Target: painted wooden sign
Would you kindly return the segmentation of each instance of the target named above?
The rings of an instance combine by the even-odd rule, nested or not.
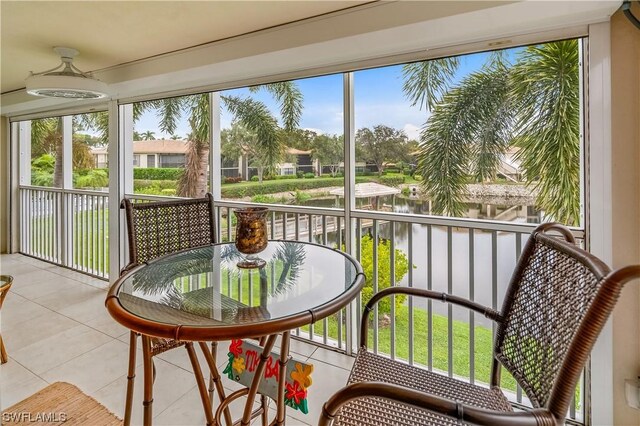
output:
[[[260,346],[238,339],[232,341],[229,346],[228,363],[223,373],[229,378],[247,387],[251,386],[263,350]],[[308,413],[307,392],[312,383],[311,373],[313,372],[313,365],[297,361],[292,358],[286,363],[285,386],[285,404],[306,414]],[[272,352],[266,362],[264,372],[257,391],[277,401],[277,393],[280,367],[279,360],[279,354]]]

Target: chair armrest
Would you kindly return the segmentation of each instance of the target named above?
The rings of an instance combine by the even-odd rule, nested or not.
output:
[[[399,286],[397,287],[390,287],[376,293],[367,303],[364,308],[361,321],[360,336],[360,346],[366,346],[368,331],[368,317],[374,306],[383,298],[396,294],[400,294],[434,299],[462,306],[480,313],[492,320],[498,322],[502,322],[502,316],[498,311],[467,299],[445,293],[410,287]]]
[[[547,409],[535,409],[524,412],[498,412],[462,404],[455,401],[422,392],[412,389],[384,382],[361,382],[345,386],[333,395],[323,406],[318,426],[330,426],[342,406],[350,401],[366,397],[378,397],[393,400],[461,420],[467,424],[502,426],[555,426],[563,424],[564,419],[555,419]]]

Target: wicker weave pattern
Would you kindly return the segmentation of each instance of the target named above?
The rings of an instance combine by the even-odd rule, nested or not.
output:
[[[208,199],[161,203],[142,203],[132,205],[131,213],[132,227],[134,228],[135,248],[137,258],[135,263],[143,263],[158,257],[178,251],[189,248],[207,245],[213,243],[212,213]]]
[[[535,407],[543,407],[548,402],[552,388],[559,373],[571,342],[586,312],[600,287],[601,281],[578,258],[568,255],[549,246],[547,239],[542,236],[536,239],[534,250],[520,277],[513,301],[505,316],[506,320],[498,335],[496,358],[516,377]]]
[[[398,362],[369,352],[365,349],[360,349],[349,379],[349,384],[358,382],[379,381],[396,384],[439,396],[470,405],[498,411],[513,411],[508,401],[498,389],[489,389],[473,385],[422,369]],[[439,415],[432,412],[397,402],[379,398],[363,398],[348,403],[342,408],[342,412],[336,424],[353,426],[366,424],[386,426],[397,425],[456,425],[461,424],[457,420]]]

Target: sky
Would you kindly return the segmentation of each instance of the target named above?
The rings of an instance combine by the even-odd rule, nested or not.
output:
[[[417,106],[412,106],[402,91],[402,65],[396,65],[354,72],[354,113],[356,130],[381,124],[400,130],[404,130],[409,139],[419,139],[420,130],[428,117],[428,113]],[[299,127],[320,133],[341,135],[343,131],[343,103],[342,74],[324,76],[295,80],[304,97],[304,108]],[[488,52],[461,56],[459,67],[454,78],[454,84],[458,83],[467,75],[481,68],[488,58]],[[249,96],[264,102],[272,113],[280,120],[278,105],[269,93],[264,90],[251,94],[247,88],[222,91],[221,95]],[[135,130],[141,133],[149,130],[155,133],[155,138],[171,137],[159,131],[156,118],[153,112],[146,112],[135,125]],[[223,105],[221,119],[221,128],[230,128],[232,117]],[[183,138],[190,132],[186,119],[182,119],[175,134]]]

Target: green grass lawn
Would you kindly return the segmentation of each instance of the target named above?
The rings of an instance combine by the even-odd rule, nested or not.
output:
[[[470,378],[470,328],[468,323],[454,320],[452,325],[453,333],[453,342],[452,373],[457,376]],[[474,344],[475,380],[480,382],[489,383],[492,359],[492,330],[481,326],[474,326]],[[432,368],[448,372],[448,317],[440,315],[432,314]],[[422,309],[413,308],[413,362],[425,366],[429,366],[428,353],[429,342],[428,323],[428,313]],[[409,310],[407,306],[401,306],[396,309],[395,318],[395,356],[400,359],[408,360],[409,348]],[[378,352],[390,355],[391,347],[391,326],[379,327],[378,336]],[[335,315],[328,318],[328,336],[333,339],[338,339],[338,317]],[[504,370],[502,376],[502,387],[515,392],[516,388],[516,381]],[[373,350],[374,329],[370,323],[369,332],[368,347]],[[321,321],[314,326],[314,333],[322,335],[324,327]]]

